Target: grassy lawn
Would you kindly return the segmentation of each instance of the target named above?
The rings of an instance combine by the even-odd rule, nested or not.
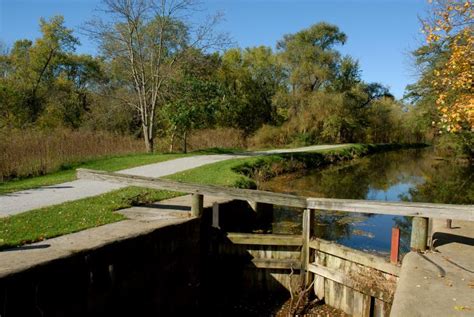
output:
[[[83,230],[89,228],[100,226],[106,224],[119,221],[125,219],[122,215],[112,212],[117,210],[130,207],[134,205],[171,198],[181,195],[180,193],[163,191],[133,187],[129,187],[98,196],[78,200],[64,203],[59,205],[51,206],[4,218],[0,218],[0,249],[40,241],[58,236]]]
[[[75,168],[86,168],[107,171],[111,172],[143,165],[161,162],[173,159],[196,154],[200,152],[189,154],[138,154],[105,158],[64,166],[62,170],[42,176],[9,181],[0,183],[0,194],[41,187],[74,180],[75,178]]]

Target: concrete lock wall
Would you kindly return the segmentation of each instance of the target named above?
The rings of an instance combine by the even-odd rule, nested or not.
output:
[[[97,249],[78,253],[17,273],[5,276],[0,281],[0,317],[23,316],[150,316],[183,315],[195,311],[198,303],[200,267],[200,221],[195,219],[179,224],[159,228],[150,233],[103,246]]]

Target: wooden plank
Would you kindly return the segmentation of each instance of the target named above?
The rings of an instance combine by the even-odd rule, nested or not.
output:
[[[463,220],[474,221],[474,205],[431,204],[427,203],[397,202],[376,201],[341,199],[315,198],[308,198],[308,208],[320,210],[352,212],[361,213],[386,214],[392,215],[430,217],[434,218]]]
[[[230,198],[238,200],[251,200],[255,202],[265,203],[284,206],[306,208],[306,198],[293,195],[283,194],[264,191],[244,189],[210,185],[193,184],[158,178],[135,176],[117,173],[100,171],[85,169],[77,169],[77,177],[80,179],[86,179],[106,181],[141,187],[182,192],[186,193],[208,195],[220,197]]]
[[[362,293],[379,299],[385,301],[392,301],[392,296],[383,290],[372,287],[366,287],[360,283],[349,277],[336,271],[336,270],[321,266],[310,263],[308,266],[308,270],[313,273],[324,277],[332,281],[351,288],[357,291]]]
[[[269,259],[259,258],[257,259],[255,258],[251,260],[252,266],[253,264],[256,268],[275,269],[291,269],[298,270],[301,268],[301,264],[299,260],[287,259]]]
[[[357,250],[328,241],[321,239],[317,238],[310,241],[309,247],[331,255],[375,269],[384,272],[394,275],[398,277],[400,273],[400,267],[396,265],[392,264],[388,262],[384,259],[375,255],[370,254]]]
[[[307,269],[307,265],[311,262],[313,262],[311,258],[311,251],[309,244],[311,238],[313,225],[314,221],[314,210],[305,209],[303,213],[302,234],[303,234],[302,241],[303,239],[303,244],[301,252],[301,259],[302,269],[304,270],[303,275],[303,281],[306,286],[310,284],[311,274]]]
[[[291,235],[269,234],[261,234],[239,233],[227,233],[226,237],[234,244],[255,245],[264,245],[287,246],[301,246],[303,243],[301,235]]]
[[[353,295],[354,297],[353,302],[354,304],[353,309],[352,316],[357,317],[370,317],[371,315],[371,296],[362,293],[354,290],[354,294]]]
[[[461,205],[439,204],[396,202],[339,199],[317,198],[306,198],[293,195],[283,194],[257,190],[240,189],[227,187],[186,183],[157,178],[129,175],[117,173],[98,171],[86,169],[77,169],[77,177],[81,179],[87,179],[107,181],[155,189],[161,189],[189,193],[193,193],[223,197],[240,200],[250,200],[258,202],[284,206],[331,211],[339,211],[363,213],[384,214],[407,216],[415,216],[431,218],[452,219],[474,221],[474,205]]]

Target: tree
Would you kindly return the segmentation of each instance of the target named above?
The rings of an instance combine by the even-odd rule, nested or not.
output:
[[[247,135],[253,132],[264,124],[277,122],[276,108],[272,99],[276,92],[284,88],[284,76],[282,68],[275,55],[269,47],[262,46],[243,49],[231,49],[225,52],[222,58],[222,64],[219,70],[218,75],[219,81],[223,83],[226,89],[225,102],[223,105],[227,107],[221,113],[219,119],[219,123],[224,126],[232,126],[244,130]]]
[[[277,43],[277,48],[289,74],[289,80],[293,90],[294,91],[300,90],[310,92],[317,90],[324,85],[327,81],[332,79],[335,71],[340,54],[332,48],[339,44],[344,44],[347,38],[345,34],[339,30],[337,26],[322,22],[294,34],[285,35],[283,39]]]
[[[212,32],[214,26],[218,21],[218,17],[210,18],[206,24],[194,29],[185,22],[185,17],[194,10],[196,3],[192,0],[104,0],[105,11],[111,18],[109,22],[98,19],[90,22],[85,28],[89,35],[100,43],[102,53],[111,64],[114,72],[115,80],[128,89],[130,97],[121,97],[124,104],[133,107],[139,114],[145,145],[148,152],[153,152],[156,126],[157,107],[163,108],[167,101],[167,92],[177,66],[183,59],[187,50],[191,48],[198,48],[203,50],[213,47],[219,47],[227,42],[224,36],[219,35],[215,36]]]
[[[173,151],[174,141],[177,136],[181,136],[183,153],[187,153],[187,137],[193,129],[212,127],[216,121],[216,115],[222,107],[224,96],[222,85],[216,80],[215,73],[220,61],[217,54],[206,55],[198,50],[189,50],[186,55],[186,59],[181,64],[179,71],[179,75],[173,81],[173,92],[172,97],[168,103],[164,106],[163,112],[163,116],[168,122],[170,127],[171,133],[170,151]]]
[[[2,78],[0,82],[0,93],[5,104],[8,110],[2,111],[2,117],[6,119],[7,124],[22,127],[36,123],[50,101],[54,100],[54,93],[58,79],[64,71],[64,65],[74,51],[76,46],[80,41],[73,35],[72,30],[65,27],[63,16],[54,16],[48,20],[40,19],[40,27],[42,36],[33,42],[29,40],[19,40],[15,42],[11,50],[0,58],[2,60],[1,65]]]
[[[441,129],[453,133],[465,131],[474,131],[474,86],[472,69],[474,65],[474,13],[472,1],[466,0],[434,0],[432,4],[431,15],[422,21],[427,43],[447,53],[446,58],[434,68],[431,84],[436,95],[436,102],[440,115],[439,125]]]

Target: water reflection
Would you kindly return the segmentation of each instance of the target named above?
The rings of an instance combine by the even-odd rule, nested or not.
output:
[[[312,197],[363,199],[389,201],[410,201],[467,204],[472,204],[474,200],[473,166],[440,159],[436,157],[432,149],[412,149],[377,154],[347,162],[339,163],[324,169],[280,176],[260,185],[261,189]],[[391,228],[398,225],[402,230],[402,248],[408,249],[410,222],[408,218],[385,215],[353,214],[343,213],[319,213],[316,218],[317,224],[316,228],[318,237],[333,240],[348,246],[364,250],[384,253],[389,251]],[[273,233],[301,233],[301,212],[282,208],[274,214]]]

